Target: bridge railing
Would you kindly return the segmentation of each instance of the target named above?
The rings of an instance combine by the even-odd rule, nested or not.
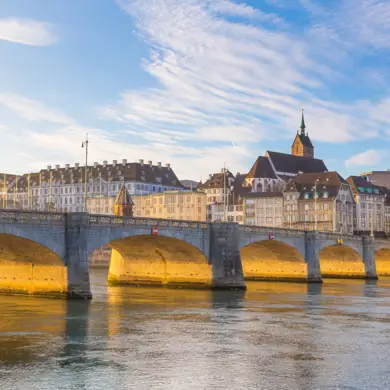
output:
[[[24,223],[28,224],[51,223],[58,223],[62,224],[65,220],[65,214],[61,213],[29,211],[25,210],[20,210],[0,209],[0,222],[5,223]]]
[[[99,225],[115,227],[122,226],[122,227],[135,226],[164,228],[197,229],[207,229],[210,224],[206,222],[202,222],[181,220],[159,219],[153,219],[138,217],[123,217],[115,216],[90,214],[89,217],[89,221],[90,225]]]
[[[272,233],[276,234],[280,234],[288,236],[304,236],[306,231],[302,230],[298,230],[281,228],[273,227],[258,226],[250,225],[239,225],[239,230],[243,232],[248,232],[264,234],[268,234]]]

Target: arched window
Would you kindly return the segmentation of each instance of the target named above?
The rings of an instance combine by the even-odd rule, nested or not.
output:
[[[263,192],[263,186],[261,182],[259,182],[256,187],[256,192]]]
[[[267,188],[267,192],[272,192],[272,188],[270,183]]]

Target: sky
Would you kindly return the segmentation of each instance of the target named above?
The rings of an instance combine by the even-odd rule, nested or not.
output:
[[[288,153],[300,123],[302,106],[305,113],[306,129],[315,147],[315,156],[324,160],[330,170],[336,170],[345,177],[371,170],[387,170],[390,165],[390,2],[385,0],[54,0],[0,0],[0,172],[23,173],[36,171],[49,165],[85,163],[85,151],[80,146],[87,132],[89,139],[89,163],[125,159],[169,163],[180,179],[204,180],[210,173],[219,171],[225,164],[234,173],[247,173],[257,157],[269,150]]]

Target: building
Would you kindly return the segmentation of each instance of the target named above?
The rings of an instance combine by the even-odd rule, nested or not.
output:
[[[386,193],[385,210],[385,231],[387,235],[390,235],[390,190],[386,189]]]
[[[367,181],[377,186],[385,187],[389,189],[390,189],[390,170],[386,170],[388,171],[375,171],[363,173],[360,176]]]
[[[251,193],[280,193],[284,191],[287,182],[299,174],[306,173],[328,172],[328,169],[322,160],[314,158],[314,147],[306,131],[306,127],[303,112],[302,115],[300,129],[295,138],[290,154],[268,151],[266,152],[265,156],[258,156],[250,171],[245,176],[238,174],[234,177],[229,171],[226,177],[223,173],[211,175],[208,181],[198,187],[206,192],[208,197],[208,220],[213,222],[226,220],[244,223],[244,209],[242,201],[244,195]],[[227,179],[224,184],[224,177]]]
[[[353,234],[354,229],[353,224],[354,206],[355,202],[351,187],[348,182],[341,177],[337,172],[322,172],[318,173],[310,173],[300,174],[288,182],[284,195],[284,226],[288,228],[334,232],[348,234]]]
[[[257,193],[249,193],[245,196],[244,200],[245,218],[244,223],[247,225],[274,227],[283,227],[283,194],[280,192],[259,192]]]
[[[387,199],[387,193],[385,188],[372,184],[371,182],[360,176],[350,176],[347,180],[352,188],[356,204],[354,232],[359,234],[375,232],[385,232],[385,206]]]
[[[133,196],[134,208],[134,217],[140,217],[171,219],[201,221],[206,221],[207,217],[207,196],[205,192],[197,190],[177,190],[175,191],[167,191],[163,193],[159,193],[144,195],[139,195]]]
[[[305,130],[306,129],[303,110],[302,111],[302,116],[300,128],[300,131],[298,131],[293,143],[291,147],[291,154],[297,156],[302,156],[307,157],[314,158],[314,147],[308,135]]]
[[[124,185],[131,195],[154,193],[161,193],[168,190],[176,190],[184,188],[168,163],[164,166],[160,163],[153,165],[151,160],[146,164],[143,159],[136,163],[129,163],[124,159],[120,164],[115,160],[110,164],[104,160],[102,165],[96,162],[86,168],[77,163],[72,168],[68,163],[62,169],[58,164],[53,168],[49,166],[37,173],[27,174],[20,177],[16,177],[8,187],[8,199],[17,198],[25,209],[48,210],[55,210],[65,212],[74,212],[89,211],[87,198],[95,198],[98,204],[98,198],[108,197],[107,202],[103,207],[105,214],[108,207],[111,213],[109,198],[116,197],[120,189]],[[87,176],[87,183],[84,181]]]
[[[89,213],[94,214],[109,215],[113,215],[114,206],[116,198],[117,197],[113,196],[96,195],[87,198],[87,202],[88,208]]]
[[[133,217],[133,213],[134,203],[132,199],[130,194],[126,188],[125,185],[123,185],[115,201],[113,213],[117,216],[128,217]]]
[[[223,170],[218,173],[210,174],[208,180],[198,185],[197,189],[205,192],[207,196],[207,204],[223,204],[227,203],[228,195],[233,184],[235,180],[234,175],[228,170],[221,169]]]

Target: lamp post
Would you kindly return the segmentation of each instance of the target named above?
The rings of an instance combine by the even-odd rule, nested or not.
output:
[[[86,139],[83,143],[82,141],[82,148],[85,148],[86,155],[85,156],[86,160],[85,161],[85,176],[84,195],[84,212],[87,212],[87,183],[88,177],[87,179],[88,161],[88,132],[86,135]]]

